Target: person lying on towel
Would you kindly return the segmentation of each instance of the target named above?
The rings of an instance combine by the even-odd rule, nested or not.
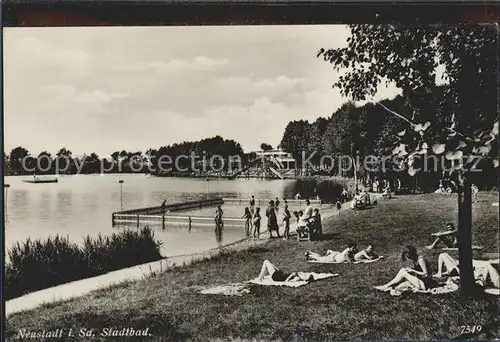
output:
[[[356,243],[350,243],[347,248],[340,252],[336,251],[328,250],[324,256],[314,252],[308,251],[305,254],[306,261],[315,261],[324,262],[329,263],[327,262],[335,263],[350,262],[354,261],[354,255],[356,252]]]
[[[262,281],[264,277],[269,275],[273,281],[278,282],[304,281],[310,282],[315,280],[314,279],[313,275],[305,276],[302,272],[286,273],[279,269],[269,261],[265,260],[262,266],[261,271],[257,279],[260,281]]]
[[[404,261],[410,260],[413,263],[413,267],[401,268],[395,277],[385,285],[377,286],[375,288],[382,291],[387,291],[406,281],[418,290],[422,290],[423,291],[428,290],[437,286],[438,282],[431,277],[431,272],[429,264],[424,258],[424,257],[418,254],[416,248],[410,245],[407,245],[400,258]]]
[[[496,288],[500,288],[500,276],[498,272],[492,264],[492,261],[484,260],[473,260],[474,276],[478,284],[482,286],[489,284]],[[441,253],[438,258],[438,268],[437,273],[433,275],[433,277],[440,278],[444,276],[451,276],[449,277],[459,276],[459,264],[457,260],[456,260],[447,253]]]
[[[354,255],[354,260],[357,261],[370,260],[377,259],[380,257],[376,254],[375,254],[373,250],[374,248],[372,244],[369,244],[365,249],[358,252]]]

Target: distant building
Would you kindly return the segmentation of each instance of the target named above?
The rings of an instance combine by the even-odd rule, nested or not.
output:
[[[295,169],[297,164],[291,153],[286,152],[281,149],[271,149],[273,150],[262,151],[264,150],[251,151],[259,157],[263,156],[267,159],[269,159],[273,162],[281,169],[288,170]]]

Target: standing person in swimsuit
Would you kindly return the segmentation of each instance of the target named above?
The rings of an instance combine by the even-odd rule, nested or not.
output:
[[[248,207],[247,208],[246,206],[244,216],[243,214],[242,219],[245,219],[245,232],[247,237],[249,236],[252,229],[252,215]]]
[[[284,225],[284,233],[283,238],[286,240],[290,238],[290,223],[291,215],[287,205],[285,205],[284,208],[284,215],[283,219]]]
[[[272,238],[272,231],[276,231],[278,239],[280,237],[279,232],[279,228],[277,220],[276,213],[274,205],[274,201],[271,200],[267,209],[266,208],[267,225],[269,233],[269,237]]]
[[[259,239],[260,235],[260,228],[261,218],[260,211],[260,207],[257,207],[255,212],[253,215],[253,228],[254,226],[253,235],[254,240],[255,238]]]
[[[419,255],[415,247],[410,245],[407,245],[401,256],[402,261],[409,261],[413,262],[413,267],[401,268],[395,278],[386,284],[381,286],[376,286],[375,288],[382,291],[387,291],[405,281],[406,281],[418,290],[427,290],[437,286],[437,281],[431,277],[431,271],[429,263],[425,260],[423,256]]]
[[[275,210],[277,214],[279,210],[279,206],[280,202],[278,198],[279,197],[276,197],[275,204]]]
[[[253,215],[255,208],[255,199],[253,195],[252,194],[250,201],[249,200],[250,207],[250,211],[252,214]]]
[[[216,225],[215,229],[217,230],[223,228],[223,212],[220,205],[218,205],[216,210],[214,220]]]

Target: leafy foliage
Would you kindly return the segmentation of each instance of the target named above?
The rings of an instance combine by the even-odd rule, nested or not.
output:
[[[489,157],[499,157],[491,147],[498,139],[496,97],[498,67],[497,52],[498,31],[493,27],[481,27],[462,25],[452,27],[443,25],[411,27],[399,25],[352,25],[347,48],[320,50],[317,56],[323,56],[324,60],[334,65],[335,70],[347,72],[334,84],[342,94],[355,100],[363,100],[376,93],[379,84],[392,82],[402,90],[406,108],[411,109],[411,118],[385,107],[385,109],[408,123],[409,127],[397,134],[393,153],[404,158],[410,174],[416,174],[415,156],[430,153],[438,155],[444,154],[449,162],[466,156],[463,170],[468,170],[472,164],[472,156]],[[439,90],[436,81],[439,65],[444,67],[443,77],[446,81]],[[428,96],[439,94],[440,103],[430,105]],[[493,164],[498,166],[498,159],[494,159]]]
[[[86,237],[82,246],[71,242],[66,238],[58,236],[44,240],[34,240],[28,239],[23,243],[17,243],[8,251],[9,261],[5,267],[5,299],[10,299],[31,292],[77,280],[91,277],[124,268],[157,260],[161,258],[160,250],[161,242],[155,241],[153,231],[147,226],[138,231],[127,230],[104,237],[100,235],[96,238]]]

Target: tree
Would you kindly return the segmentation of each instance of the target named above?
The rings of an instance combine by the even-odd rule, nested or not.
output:
[[[271,145],[266,143],[262,143],[260,146],[261,150],[266,151],[272,150],[274,148]]]
[[[38,155],[37,160],[37,166],[36,164],[37,169],[37,173],[48,173],[53,170],[54,165],[53,162],[52,156],[49,152],[45,151],[43,151]]]
[[[60,172],[72,174],[75,170],[75,164],[73,160],[72,153],[70,150],[65,147],[62,147],[56,154],[56,171],[59,175]]]
[[[286,126],[280,146],[287,152],[292,154],[293,158],[297,160],[298,164],[302,164],[303,159],[303,155],[307,150],[307,145],[310,138],[310,126],[308,120],[301,120],[299,121],[292,121]],[[302,170],[302,166],[300,169]]]
[[[25,162],[23,166],[23,161],[26,161],[27,159],[30,155],[28,150],[23,147],[19,146],[18,146],[11,151],[9,157],[11,170],[15,173],[24,174],[22,173],[27,173],[26,167],[26,163]]]
[[[491,147],[498,139],[497,103],[498,73],[497,51],[498,47],[498,26],[473,27],[465,25],[447,26],[443,25],[411,27],[393,24],[376,26],[368,25],[350,25],[351,35],[345,48],[320,50],[317,56],[321,56],[338,70],[349,68],[334,86],[340,89],[342,94],[358,101],[375,94],[381,82],[394,82],[401,91],[412,116],[407,117],[385,106],[381,105],[387,112],[406,122],[408,128],[398,134],[394,154],[400,158],[410,174],[415,174],[417,157],[429,154],[443,156],[449,164],[459,160],[466,160],[458,167],[451,167],[447,174],[458,181],[459,229],[459,256],[462,292],[467,295],[474,295],[475,284],[472,269],[471,228],[471,170],[475,155],[484,158],[495,157],[491,162],[498,167],[497,151]],[[425,103],[429,96],[438,92],[436,80],[438,65],[445,66],[445,78],[441,100],[436,109]]]

